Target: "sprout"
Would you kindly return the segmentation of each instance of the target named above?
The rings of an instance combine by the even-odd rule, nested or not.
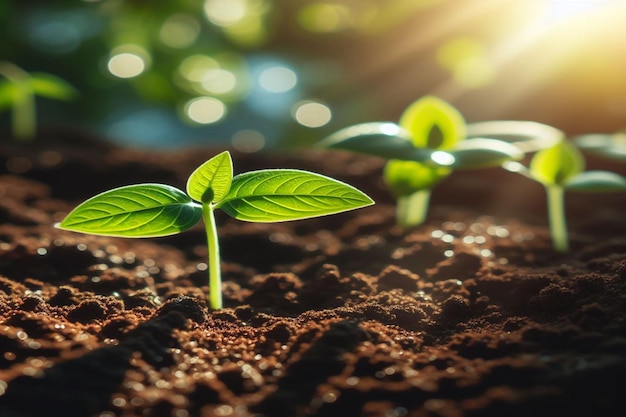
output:
[[[452,106],[444,101],[432,96],[426,96],[411,104],[403,113],[398,124],[390,123],[367,123],[345,128],[322,140],[317,146],[323,148],[351,151],[377,156],[388,160],[384,168],[383,177],[386,184],[397,201],[396,215],[398,224],[405,226],[419,225],[425,221],[432,189],[455,170],[474,169],[497,166],[507,161],[523,159],[524,153],[520,148],[503,140],[481,137],[467,138],[467,127],[461,114]]]
[[[547,196],[548,216],[553,248],[558,251],[565,252],[569,250],[567,226],[564,205],[564,191],[593,192],[605,192],[626,191],[626,178],[613,172],[605,171],[584,171],[585,161],[579,149],[570,141],[564,139],[549,148],[537,152],[531,160],[529,169],[518,163],[508,163],[505,167],[511,171],[519,173],[542,184],[545,188]]]
[[[135,238],[165,236],[179,233],[189,229],[203,219],[208,247],[210,305],[213,310],[222,308],[220,257],[218,236],[214,214],[215,209],[221,209],[233,218],[253,222],[276,222],[309,218],[338,213],[370,205],[374,203],[368,196],[350,185],[322,175],[306,171],[287,169],[279,169],[252,171],[234,176],[230,153],[225,151],[208,160],[192,173],[187,182],[186,193],[168,185],[158,184],[142,184],[126,186],[101,193],[87,200],[71,211],[57,227],[62,229],[92,234]]]
[[[6,62],[0,62],[0,75],[6,77],[0,84],[0,110],[11,107],[12,113],[12,134],[14,139],[24,141],[32,140],[35,136],[36,128],[36,111],[34,97],[39,96],[60,100],[68,100],[74,98],[77,94],[76,90],[65,81],[53,75],[45,73],[28,73],[12,63]]]

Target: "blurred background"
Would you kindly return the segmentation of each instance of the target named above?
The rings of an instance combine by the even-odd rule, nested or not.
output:
[[[307,146],[348,125],[371,121],[396,121],[406,106],[423,95],[434,94],[458,107],[469,122],[500,119],[532,120],[553,125],[569,134],[608,133],[626,128],[626,0],[177,0],[161,1],[139,0],[4,0],[0,1],[0,61],[9,61],[30,72],[47,72],[63,78],[81,92],[79,97],[67,103],[42,98],[37,100],[39,126],[72,126],[92,130],[106,139],[138,147],[172,147],[227,144],[244,151]],[[10,120],[7,110],[0,115],[0,127],[5,129]]]

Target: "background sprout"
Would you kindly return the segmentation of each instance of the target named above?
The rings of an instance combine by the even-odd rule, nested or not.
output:
[[[368,196],[350,185],[322,175],[306,171],[287,169],[277,169],[253,171],[234,176],[230,153],[225,151],[208,160],[194,171],[187,180],[186,193],[168,185],[158,184],[142,184],[126,186],[101,193],[87,200],[71,211],[57,227],[67,230],[99,235],[138,238],[165,236],[179,233],[189,229],[203,219],[208,247],[209,285],[210,291],[209,302],[212,309],[222,309],[220,256],[218,236],[214,214],[215,209],[221,209],[233,218],[253,222],[276,222],[303,219],[338,213],[374,204]]]
[[[542,184],[545,188],[547,196],[548,216],[553,248],[558,251],[565,252],[569,250],[569,245],[566,218],[564,206],[564,191],[594,192],[605,192],[626,191],[626,178],[618,174],[607,171],[584,171],[585,162],[582,153],[571,141],[563,140],[551,147],[537,152],[531,160],[529,169],[518,163],[508,163],[505,167],[510,170],[524,175]]]
[[[411,104],[402,114],[398,125],[391,123],[367,123],[345,128],[324,139],[317,147],[364,153],[388,159],[383,175],[386,184],[397,201],[396,216],[398,225],[410,226],[422,224],[426,217],[432,188],[456,169],[472,169],[499,166],[505,161],[521,159],[525,154],[515,145],[500,140],[488,138],[478,138],[466,139],[466,125],[462,116],[453,106],[438,98],[431,96],[426,96]]]
[[[77,91],[69,84],[63,80],[53,75],[45,73],[28,73],[10,62],[0,62],[0,73],[5,79],[0,82],[0,111],[4,108],[11,108],[12,114],[12,135],[14,139],[24,141],[32,140],[35,136],[36,128],[36,114],[35,95],[60,100],[69,100],[77,96]]]

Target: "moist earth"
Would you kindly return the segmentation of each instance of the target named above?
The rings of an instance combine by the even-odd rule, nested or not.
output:
[[[5,137],[0,146],[0,384],[0,417],[60,416],[257,417],[339,416],[390,417],[532,416],[625,416],[626,364],[626,237],[625,194],[570,194],[566,201],[571,250],[560,254],[551,248],[542,186],[498,168],[454,173],[435,188],[427,221],[421,226],[402,228],[395,225],[394,204],[381,179],[383,160],[341,152],[298,150],[249,154],[232,151],[235,173],[267,168],[297,168],[322,173],[356,186],[377,201],[374,206],[342,214],[294,222],[262,224],[240,222],[218,213],[222,258],[224,309],[212,312],[207,305],[208,288],[205,239],[202,225],[176,236],[150,239],[124,239],[83,235],[53,228],[72,208],[90,196],[115,187],[144,182],[160,182],[184,189],[187,177],[198,165],[224,149],[146,150],[115,145],[80,131],[45,131],[33,143],[17,144]],[[625,174],[625,165],[588,156],[588,169],[608,169]]]

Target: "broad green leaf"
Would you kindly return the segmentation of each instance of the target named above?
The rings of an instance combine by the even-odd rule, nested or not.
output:
[[[524,154],[519,148],[512,144],[500,140],[481,138],[475,138],[473,139],[467,139],[460,142],[455,149],[447,152],[453,156],[453,163],[444,165],[459,169],[472,169],[501,166],[505,161],[519,160],[523,158]]]
[[[44,97],[61,100],[70,100],[76,97],[78,93],[76,89],[68,83],[62,79],[53,75],[45,73],[32,73],[28,81],[28,83],[35,94]]]
[[[521,151],[527,153],[534,152],[554,146],[566,137],[564,132],[551,126],[545,124],[529,121],[518,121],[505,120],[501,121],[491,121],[472,123],[467,125],[467,138],[479,138],[477,137],[496,139],[511,143],[518,147]]]
[[[605,171],[586,171],[575,176],[565,183],[565,189],[569,191],[594,192],[605,192],[626,191],[626,178],[616,173]]]
[[[420,163],[411,161],[391,160],[385,166],[383,174],[383,179],[393,195],[399,197],[412,194],[417,191],[432,188],[439,182],[451,173],[451,169],[439,167],[430,167]]]
[[[186,190],[190,197],[197,201],[205,203],[214,203],[223,199],[227,194],[231,186],[233,174],[233,166],[231,157],[229,152],[225,151],[211,158],[196,169],[190,176],[187,181]]]
[[[624,161],[626,158],[626,132],[619,132],[612,134],[593,134],[581,135],[573,138],[573,142],[581,149],[602,157]]]
[[[435,151],[427,148],[417,148],[413,145],[410,133],[396,124],[380,122],[373,122],[356,125],[345,128],[329,136],[315,146],[322,148],[348,151],[361,153],[386,159],[395,159],[412,160],[427,163]]]
[[[399,124],[403,128],[410,132],[413,144],[418,148],[429,148],[443,150],[448,150],[454,148],[458,142],[465,138],[466,131],[464,118],[458,110],[448,103],[434,96],[425,96],[408,106],[401,116]]]
[[[170,186],[158,184],[140,184],[117,188],[97,195],[87,200],[74,209],[58,226],[62,229],[92,234],[101,235],[127,237],[152,237],[176,234],[192,227],[197,224],[203,214],[200,206],[193,203],[189,197],[182,191]]]
[[[530,170],[533,177],[538,181],[545,185],[555,185],[562,186],[569,180],[580,173],[584,171],[584,160],[580,151],[572,144],[568,140],[563,140],[556,145],[538,152],[533,157],[530,164]]]
[[[256,222],[274,222],[303,219],[342,212],[370,205],[374,202],[366,195],[352,186],[331,178],[322,175],[300,170],[282,169],[253,171],[234,176],[229,194],[215,206],[222,209],[230,216],[240,220]]]

